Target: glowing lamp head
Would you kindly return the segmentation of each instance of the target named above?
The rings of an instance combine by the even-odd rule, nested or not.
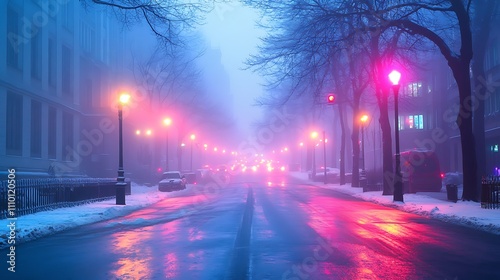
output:
[[[366,115],[362,115],[360,119],[362,121],[360,122],[366,123],[367,119],[368,121],[368,116]]]
[[[388,75],[389,79],[393,85],[399,85],[399,82],[401,77],[401,73],[399,71],[395,70],[394,70]]]
[[[163,121],[164,125],[166,126],[170,126],[172,122],[173,121],[169,118],[165,118]]]
[[[316,138],[318,137],[318,133],[315,131],[311,133],[311,138],[315,139]]]
[[[328,104],[329,103],[334,103],[335,101],[335,95],[333,94],[329,94],[327,97]]]
[[[120,104],[125,105],[123,104],[127,104],[130,100],[130,95],[126,93],[124,93],[120,95],[119,100]]]
[[[191,140],[195,140],[196,136],[193,134],[191,134],[190,137]]]

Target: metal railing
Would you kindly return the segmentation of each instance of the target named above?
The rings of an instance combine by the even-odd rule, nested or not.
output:
[[[22,179],[16,180],[14,185],[9,185],[9,181],[0,181],[0,219],[11,218],[47,210],[64,207],[69,207],[81,204],[109,199],[115,197],[116,193],[116,178],[43,178],[41,179]],[[130,181],[126,181],[126,194],[130,195],[131,191]]]
[[[483,177],[481,187],[481,208],[490,209],[500,209],[500,176],[489,176],[487,177]]]

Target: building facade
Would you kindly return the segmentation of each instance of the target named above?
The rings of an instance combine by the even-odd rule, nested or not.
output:
[[[83,7],[79,1],[48,1],[36,0],[14,1],[0,1],[0,57],[5,58],[0,60],[0,169],[15,168],[19,171],[46,173],[55,173],[59,175],[82,174],[98,176],[109,176],[113,174],[102,172],[117,164],[108,161],[115,151],[109,149],[110,143],[116,135],[116,112],[109,107],[114,81],[121,79],[123,62],[122,52],[125,36],[113,18],[97,7]]]

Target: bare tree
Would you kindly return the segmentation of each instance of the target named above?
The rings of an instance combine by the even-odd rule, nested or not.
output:
[[[270,78],[269,83],[270,87],[285,83],[291,84],[292,89],[285,96],[281,96],[282,104],[288,101],[293,97],[299,97],[304,94],[312,95],[319,104],[323,103],[327,92],[336,92],[339,96],[338,100],[342,100],[342,108],[347,104],[353,109],[353,127],[351,138],[353,149],[353,185],[357,187],[359,176],[359,127],[357,119],[361,97],[368,84],[368,73],[363,66],[362,56],[358,49],[353,47],[355,38],[348,38],[340,39],[353,27],[352,18],[350,23],[342,23],[338,18],[330,17],[325,11],[332,8],[331,4],[318,2],[308,3],[301,1],[284,2],[272,1],[252,1],[252,3],[262,9],[264,14],[272,18],[269,25],[270,35],[264,39],[259,55],[252,57],[248,64]],[[333,71],[342,71],[347,69],[350,74],[333,75]],[[341,160],[341,178],[343,179],[345,161]],[[342,77],[348,79],[348,83],[333,78]],[[343,121],[341,125],[343,133],[347,132]],[[342,145],[341,158],[343,159],[345,145]],[[342,110],[341,115],[345,116]]]
[[[374,46],[378,48],[380,44],[391,44],[397,47],[397,40],[379,40],[381,34],[371,31],[371,26],[367,25],[366,16],[358,14],[356,7],[344,1],[331,2],[317,1],[293,1],[284,3],[280,1],[256,1],[251,3],[262,9],[265,16],[271,17],[269,27],[271,34],[264,39],[264,44],[259,55],[253,57],[248,64],[269,77],[271,86],[291,80],[295,90],[289,91],[288,95],[281,97],[283,102],[288,101],[293,95],[310,94],[321,101],[325,92],[335,92],[339,94],[339,109],[344,109],[347,103],[351,108],[353,129],[351,135],[352,149],[352,186],[359,186],[359,113],[362,96],[372,81],[373,67],[378,61],[369,55],[373,52],[370,48]],[[387,113],[387,97],[380,84],[375,83],[380,99],[380,105],[385,106],[381,113],[381,122],[384,134],[384,156],[384,171],[392,170],[391,136]],[[343,183],[345,146],[343,134],[341,141],[341,178]],[[385,194],[392,193],[387,182],[384,186]],[[377,37],[377,45],[370,44],[372,35]],[[342,117],[341,127],[344,134],[346,126]],[[344,110],[340,114],[344,117]]]
[[[396,29],[416,38],[425,38],[436,46],[447,61],[457,84],[460,103],[457,113],[456,122],[461,136],[464,179],[463,199],[478,201],[479,179],[477,172],[476,145],[472,127],[471,92],[470,68],[473,50],[473,38],[471,30],[471,8],[472,0],[436,0],[414,1],[410,0],[396,1],[379,1],[367,0],[359,1],[347,0],[330,2],[310,0],[312,1],[289,1],[281,4],[274,1],[258,1],[257,6],[269,13],[273,13],[273,19],[287,23],[280,26],[277,30],[281,36],[270,37],[269,43],[275,43],[276,48],[283,48],[283,52],[273,52],[268,58],[281,63],[289,56],[294,63],[286,65],[287,74],[294,70],[288,66],[297,66],[293,69],[302,69],[299,73],[308,74],[305,67],[296,61],[307,62],[312,62],[310,53],[321,53],[321,48],[328,44],[333,45],[351,36],[375,32],[396,34]],[[334,32],[352,17],[361,18],[360,22],[368,23],[366,29],[357,29],[345,38]],[[298,18],[304,22],[301,27],[292,29],[287,34],[285,30],[299,22]],[[307,59],[297,60],[297,53]],[[295,38],[303,38],[302,42]],[[263,65],[274,67],[268,63]],[[295,49],[288,47],[295,45]],[[273,51],[267,47],[266,51]],[[309,47],[307,51],[303,46]]]
[[[477,172],[476,146],[472,126],[472,115],[470,103],[471,97],[471,84],[469,70],[472,57],[472,37],[470,17],[470,6],[472,1],[453,0],[441,1],[443,0],[412,1],[408,0],[395,3],[391,1],[385,1],[387,5],[378,7],[375,13],[371,11],[370,16],[377,15],[380,21],[377,27],[383,30],[389,30],[394,27],[399,29],[410,35],[423,37],[435,44],[447,61],[457,83],[460,103],[457,114],[456,123],[460,131],[462,147],[462,163],[464,175],[464,184],[463,199],[478,201],[479,179]],[[459,49],[454,51],[454,45],[458,42],[447,36],[451,32],[459,32]],[[359,7],[358,14],[367,14],[365,7]],[[448,22],[450,26],[443,26],[442,22]],[[371,0],[365,0],[371,4]],[[440,23],[439,27],[436,22]]]
[[[183,35],[186,30],[192,28],[194,25],[202,23],[204,15],[211,10],[216,2],[224,2],[224,0],[219,1],[215,0],[211,1],[187,1],[179,0],[157,1],[129,0],[82,0],[84,4],[95,4],[109,7],[121,20],[124,24],[131,24],[145,20],[152,32],[163,42],[165,47],[169,47],[175,45],[182,45],[184,41]]]

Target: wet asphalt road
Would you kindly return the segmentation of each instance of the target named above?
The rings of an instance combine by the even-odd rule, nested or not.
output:
[[[2,269],[0,279],[302,279],[500,279],[500,238],[496,235],[403,212],[390,208],[358,200],[347,195],[309,185],[281,174],[233,177],[229,185],[191,186],[181,194],[120,218],[80,227],[16,246],[17,271],[14,275]]]

